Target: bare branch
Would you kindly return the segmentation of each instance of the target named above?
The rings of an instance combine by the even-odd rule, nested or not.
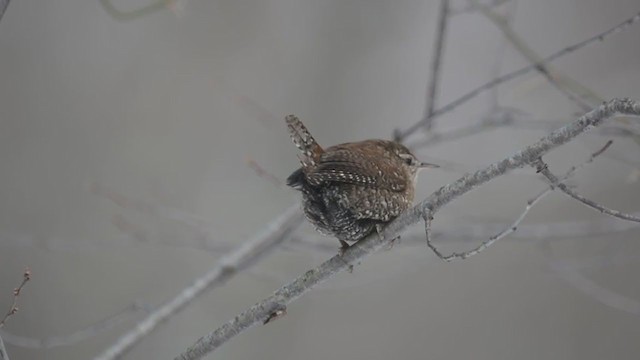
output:
[[[440,67],[444,44],[444,39],[446,35],[446,30],[448,15],[449,0],[441,0],[436,39],[434,46],[434,54],[432,58],[431,68],[430,83],[427,93],[427,99],[424,116],[425,119],[431,119],[434,111],[440,76]],[[430,130],[432,122],[428,120],[424,124],[427,130]]]
[[[490,237],[488,240],[484,241],[478,246],[472,250],[460,253],[453,252],[452,254],[445,256],[431,243],[431,223],[432,217],[429,217],[425,222],[425,228],[427,244],[432,251],[441,259],[448,262],[455,260],[463,260],[469,257],[477,254],[481,252],[503,238],[515,232],[520,224],[524,219],[534,205],[536,204],[552,191],[552,189],[548,188],[532,199],[528,201],[524,210],[514,222],[508,227],[497,234]]]
[[[135,302],[124,309],[99,321],[74,332],[69,334],[53,336],[45,338],[35,338],[19,336],[3,331],[2,334],[8,344],[25,348],[40,349],[48,349],[57,347],[70,346],[75,345],[80,342],[100,335],[127,321],[131,321],[131,316],[136,314],[142,311],[146,313],[150,312],[150,306]]]
[[[450,16],[454,16],[471,13],[477,11],[476,7],[470,4],[466,4],[465,6],[462,6],[458,8],[454,8],[450,10]],[[505,3],[511,1],[509,0],[492,0],[491,2],[485,5],[486,6],[492,8],[498,7]]]
[[[507,47],[507,41],[501,41],[494,54],[495,60],[491,74],[491,78],[497,78],[501,73]],[[517,0],[510,0],[508,4],[505,7],[505,13],[502,17],[506,25],[509,27],[513,19],[517,4]],[[499,91],[498,87],[494,87],[491,91],[489,96],[491,109],[499,108]],[[495,8],[494,4],[485,4],[490,10]],[[473,4],[468,4],[470,8],[474,8]]]
[[[161,306],[127,333],[119,338],[119,340],[94,359],[99,360],[119,359],[136,344],[149,334],[162,323],[183,309],[206,291],[222,285],[239,272],[255,263],[259,259],[267,254],[288,238],[291,234],[302,222],[303,218],[298,206],[292,206],[267,226],[264,232],[244,243],[233,252],[220,259],[219,264],[201,277],[197,279],[175,297]]]
[[[150,4],[131,11],[122,11],[117,9],[111,2],[111,0],[98,0],[107,14],[117,21],[121,22],[130,21],[153,13],[166,8],[172,9],[179,5],[175,4],[177,0],[158,0]]]
[[[472,250],[460,253],[455,252],[445,257],[431,242],[431,222],[433,218],[429,213],[425,219],[425,229],[427,244],[429,247],[439,258],[448,262],[455,260],[463,260],[479,253],[487,248],[497,241],[515,232],[533,206],[554,190],[552,185],[532,199],[528,201],[524,210],[515,221],[506,228],[497,234],[492,236],[488,239]],[[594,159],[608,149],[612,143],[611,139],[599,150],[593,153],[587,161],[577,166],[571,167],[562,178],[558,180],[560,183],[570,177],[580,168],[594,161]]]
[[[589,207],[600,212],[617,218],[636,222],[640,222],[640,218],[633,215],[621,212],[617,210],[610,209],[591,200],[586,198],[568,187],[564,184],[549,170],[547,165],[539,158],[532,164],[536,167],[537,171],[547,178],[551,185],[561,190],[562,192]]]
[[[591,109],[593,104],[604,101],[590,89],[579,83],[575,80],[544,64],[542,57],[537,54],[512,28],[505,17],[499,14],[488,6],[482,4],[475,0],[467,0],[474,6],[502,32],[505,37],[515,48],[524,57],[532,64],[538,64],[536,70],[546,78],[548,82],[572,101],[583,111],[587,111]],[[592,103],[585,102],[580,96],[574,94],[574,92],[587,95],[591,98]]]
[[[18,287],[13,290],[13,300],[11,305],[9,309],[5,315],[0,321],[0,328],[3,327],[7,319],[17,313],[18,309],[17,305],[19,296],[20,296],[22,290],[26,284],[31,278],[31,270],[27,267],[23,274],[23,279],[21,283]]]
[[[448,142],[476,135],[482,132],[488,131],[513,124],[519,110],[510,108],[501,107],[494,110],[493,113],[484,117],[478,122],[465,126],[459,128],[441,132],[430,132],[425,139],[406,144],[409,149],[415,149],[433,146],[444,142]]]
[[[570,141],[577,136],[600,124],[614,115],[640,115],[640,104],[628,99],[616,99],[604,104],[564,127],[553,132],[532,145],[508,157],[472,174],[468,174],[454,182],[444,186],[385,226],[381,232],[370,235],[346,249],[342,255],[337,255],[277,290],[274,294],[261,301],[239,314],[219,328],[198,340],[175,359],[184,360],[198,359],[217,348],[237,335],[264,321],[277,310],[284,307],[336,273],[347,269],[370,254],[390,245],[391,241],[403,230],[424,218],[426,214],[434,214],[445,205],[483,184],[512,170],[529,165],[551,150]]]
[[[5,315],[0,322],[0,328],[3,327],[7,319],[17,313],[18,309],[17,305],[18,299],[22,290],[25,285],[31,278],[31,270],[27,267],[23,274],[23,279],[21,283],[18,287],[13,290],[13,298],[12,303],[8,311]],[[1,336],[0,338],[0,360],[9,360],[9,356]],[[0,12],[0,17],[2,15]]]
[[[567,47],[545,58],[540,62],[519,69],[492,80],[468,92],[459,98],[440,108],[434,111],[431,118],[436,118],[454,109],[483,92],[508,81],[528,73],[539,68],[539,66],[553,61],[561,57],[576,51],[595,42],[603,41],[608,37],[623,31],[640,20],[640,12],[629,19],[601,33],[573,45]],[[396,134],[396,140],[402,141],[424,125],[426,121],[431,121],[434,119],[422,119],[404,131],[398,131]]]
[[[124,209],[131,209],[151,217],[176,221],[190,227],[194,228],[203,233],[209,233],[214,232],[212,226],[206,219],[182,210],[176,208],[160,205],[142,200],[128,197],[96,182],[92,182],[89,187],[91,192],[96,195],[108,199],[118,206]]]
[[[10,360],[2,339],[2,337],[0,337],[0,360]]]
[[[250,168],[255,172],[257,176],[262,178],[270,182],[277,187],[283,187],[283,182],[278,177],[274,175],[263,167],[253,159],[248,157],[245,161]]]
[[[9,4],[10,0],[0,0],[0,20],[1,20]]]

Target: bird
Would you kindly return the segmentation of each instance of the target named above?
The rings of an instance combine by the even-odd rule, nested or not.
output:
[[[308,221],[322,234],[337,237],[342,251],[374,231],[380,232],[383,226],[412,205],[418,173],[422,169],[439,167],[438,165],[419,161],[406,146],[394,141],[374,139],[339,144],[323,149],[296,115],[287,115],[285,120],[291,139],[299,151],[298,157],[301,166],[286,179],[287,185],[302,192],[302,207]]]

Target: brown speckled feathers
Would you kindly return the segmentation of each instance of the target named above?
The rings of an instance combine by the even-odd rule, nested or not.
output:
[[[303,209],[308,219],[320,232],[337,237],[342,243],[356,241],[367,235],[375,229],[376,225],[388,222],[410,206],[414,195],[414,181],[419,163],[405,146],[394,142],[383,140],[369,140],[341,144],[322,149],[297,117],[291,115],[286,117],[286,123],[293,141],[300,151],[299,158],[302,166],[291,174],[287,180],[287,184],[301,191],[303,195]]]

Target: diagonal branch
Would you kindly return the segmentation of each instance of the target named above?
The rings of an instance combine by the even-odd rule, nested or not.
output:
[[[520,224],[533,207],[535,205],[552,191],[551,187],[546,189],[528,202],[525,208],[515,221],[506,228],[497,234],[490,237],[475,248],[469,251],[458,253],[455,252],[449,255],[444,255],[432,244],[431,227],[432,216],[427,215],[425,219],[425,231],[427,244],[430,249],[441,259],[448,262],[455,260],[464,260],[485,250],[499,240],[515,232]]]
[[[425,230],[427,245],[439,258],[448,262],[455,260],[463,260],[469,257],[480,253],[499,240],[515,232],[531,209],[541,200],[553,191],[555,187],[551,186],[528,201],[525,208],[513,223],[498,233],[490,237],[472,250],[460,253],[455,252],[449,255],[445,256],[432,244],[431,229],[431,222],[434,218],[428,213],[425,218]],[[563,177],[559,179],[559,183],[566,180],[574,174],[577,170],[585,165],[593,162],[596,157],[600,155],[610,147],[612,141],[610,140],[599,150],[593,153],[587,161],[576,166],[571,167]]]
[[[39,349],[49,349],[59,347],[63,347],[74,346],[80,342],[100,335],[126,322],[131,321],[132,316],[139,312],[149,313],[152,310],[150,306],[135,301],[134,303],[115,314],[109,316],[85,327],[69,334],[59,335],[43,338],[37,338],[14,335],[5,331],[0,332],[8,344],[24,348]]]
[[[183,309],[206,291],[222,285],[242,270],[250,266],[263,256],[268,253],[288,238],[291,234],[302,222],[302,214],[300,214],[298,206],[292,206],[267,226],[265,230],[254,238],[242,244],[238,249],[221,259],[219,264],[196,280],[172,299],[154,311],[106,350],[94,359],[99,360],[108,360],[120,358],[135,345],[173,315]]]
[[[10,2],[10,0],[0,0],[0,20],[1,20]]]
[[[23,279],[21,283],[18,287],[13,290],[13,298],[12,303],[8,311],[5,315],[0,321],[0,328],[2,328],[8,318],[16,314],[18,310],[17,304],[20,294],[22,290],[26,284],[31,278],[31,272],[29,268],[26,268],[23,274]],[[3,341],[1,336],[0,339],[0,360],[9,360],[9,356],[7,352]]]
[[[565,194],[577,200],[587,206],[602,213],[621,219],[636,222],[640,222],[640,217],[639,217],[608,208],[593,201],[588,199],[571,189],[560,181],[548,168],[547,164],[543,162],[541,158],[539,158],[532,164],[536,167],[537,171],[547,178],[551,185],[559,189]]]
[[[257,303],[217,329],[199,339],[175,359],[182,360],[198,359],[215,350],[234,337],[253,326],[263,322],[273,314],[312,289],[338,272],[348,269],[351,263],[356,263],[372,253],[388,246],[397,235],[409,226],[418,222],[427,214],[435,214],[439,209],[477,187],[514,169],[529,165],[548,152],[570,141],[577,136],[599,125],[615,115],[631,115],[640,116],[640,104],[629,99],[614,99],[602,105],[569,124],[551,133],[537,142],[508,157],[472,174],[468,174],[454,182],[444,186],[385,226],[380,233],[370,235],[350,247],[341,255],[336,255],[317,267],[308,271],[293,281],[277,290],[274,294]]]
[[[640,20],[640,13],[637,14],[614,27],[580,42],[565,48],[543,59],[541,62],[530,65],[504,75],[488,82],[468,92],[462,96],[446,105],[434,111],[431,118],[436,118],[448,112],[465,103],[481,93],[503,83],[538,69],[542,65],[553,61],[561,57],[576,51],[595,42],[603,41],[608,37],[623,31]],[[432,121],[432,119],[423,119],[403,131],[398,131],[395,136],[398,141],[403,141],[410,135],[423,126],[428,121]]]
[[[581,94],[588,96],[592,102],[592,104],[604,101],[591,90],[570,77],[565,75],[545,64],[543,58],[536,53],[512,28],[505,17],[499,14],[489,6],[481,4],[478,0],[468,0],[471,5],[479,10],[479,12],[492,22],[502,32],[504,36],[522,56],[526,58],[531,63],[540,65],[535,69],[546,78],[549,83],[571,100],[582,110],[587,111],[593,107],[590,104],[574,93]]]
[[[27,282],[31,280],[31,276],[32,274],[30,269],[26,268],[23,274],[23,279],[21,283],[18,287],[13,290],[13,299],[9,309],[2,319],[0,321],[0,329],[4,326],[7,319],[12,316],[16,314],[18,310],[17,303],[22,290]]]

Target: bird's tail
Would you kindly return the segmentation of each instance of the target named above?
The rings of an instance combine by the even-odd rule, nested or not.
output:
[[[314,166],[318,163],[320,156],[324,151],[311,135],[299,118],[294,115],[288,115],[285,120],[290,133],[290,136],[293,142],[300,151],[299,158],[302,164],[303,168]]]

